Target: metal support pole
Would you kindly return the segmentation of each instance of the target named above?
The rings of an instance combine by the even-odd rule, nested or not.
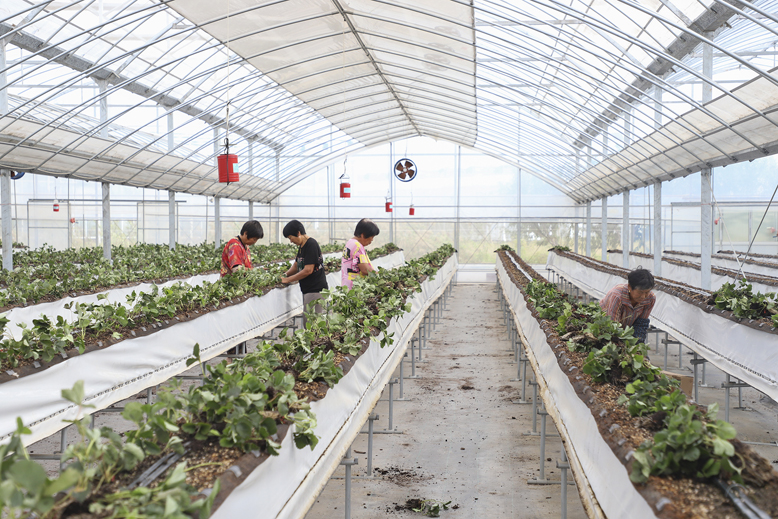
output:
[[[175,191],[168,191],[169,205],[169,246],[170,250],[174,250],[176,246],[176,212]]]
[[[254,220],[254,202],[249,200],[248,205],[248,220],[250,221]]]
[[[351,515],[351,467],[358,464],[358,458],[351,458],[351,447],[349,447],[343,460],[341,460],[340,464],[345,466],[345,518],[350,519]]]
[[[389,386],[389,412],[388,425],[387,429],[379,431],[375,431],[374,434],[402,434],[403,431],[396,429],[393,424],[393,405],[394,401],[393,392],[393,386],[398,383],[398,379],[390,379],[387,383]]]
[[[560,496],[561,504],[561,519],[567,519],[567,470],[570,468],[563,442],[561,448],[562,461],[557,463],[557,468],[561,469],[561,498]]]
[[[3,270],[13,270],[12,214],[11,185],[11,174],[10,170],[2,169],[0,172],[0,205],[1,203],[0,217],[2,221],[2,238],[3,260]]]
[[[411,337],[411,359],[412,373],[409,378],[421,378],[416,375],[416,363],[415,350],[415,346],[417,339],[416,337]]]
[[[537,416],[538,408],[537,404],[538,390],[538,384],[536,380],[532,380],[528,382],[533,389],[533,395],[532,404],[533,408],[532,425],[532,430],[529,432],[523,433],[523,435],[528,436],[536,436],[539,434],[537,430]]]
[[[653,242],[654,248],[653,252],[654,258],[654,276],[661,276],[662,268],[661,269],[662,248],[662,219],[661,217],[662,183],[657,181],[654,185],[654,238]]]
[[[603,262],[607,261],[607,251],[608,247],[607,242],[607,220],[608,206],[607,197],[603,197],[602,202],[601,227],[601,238],[602,242],[601,259]]]
[[[629,257],[630,249],[630,192],[626,190],[623,194],[623,210],[622,233],[622,267],[629,269],[630,267]]]
[[[586,232],[585,249],[585,253],[587,257],[591,257],[591,245],[592,223],[591,219],[592,217],[592,213],[591,202],[586,202]]]
[[[728,373],[726,374],[725,383],[721,385],[724,386],[725,392],[725,416],[724,420],[729,423],[730,399],[731,378]]]
[[[369,427],[368,428],[368,447],[367,470],[367,477],[372,477],[373,445],[374,421],[380,419],[378,414],[371,413],[368,418]]]
[[[214,218],[215,248],[219,251],[221,248],[221,222],[220,201],[220,197],[214,197]]]
[[[110,262],[111,260],[111,228],[110,205],[110,184],[106,182],[102,182],[102,225],[103,247],[103,257]]]
[[[404,359],[406,355],[404,354],[401,360],[400,365],[399,388],[399,395],[398,400],[401,401],[405,400],[404,397]]]

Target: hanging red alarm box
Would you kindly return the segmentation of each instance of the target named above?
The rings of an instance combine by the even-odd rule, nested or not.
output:
[[[234,154],[222,154],[217,157],[219,180],[220,183],[227,183],[239,181],[239,175],[238,156]]]
[[[385,206],[385,212],[389,213],[393,212],[392,203],[391,201],[386,201]]]
[[[414,216],[415,214],[415,208],[411,205],[409,210],[409,214],[410,216]]]
[[[53,212],[59,212],[60,208],[59,205],[58,200],[54,200],[53,207]]]
[[[341,181],[340,186],[340,198],[351,198],[351,186],[349,180],[350,180],[348,176],[344,174],[340,178]]]

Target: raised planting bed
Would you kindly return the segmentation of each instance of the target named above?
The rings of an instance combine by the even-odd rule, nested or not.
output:
[[[718,308],[712,303],[712,293],[664,278],[656,278],[655,292],[656,303],[649,319],[654,326],[671,334],[691,350],[697,353],[723,371],[745,382],[778,401],[778,332],[771,319],[748,319],[737,317],[734,312]],[[594,297],[601,298],[615,285],[625,283],[629,270],[569,252],[552,250],[549,254],[547,267],[556,272]]]
[[[717,519],[742,517],[733,500],[726,496],[718,482],[728,486],[733,479],[744,483],[744,495],[756,506],[771,516],[778,514],[778,476],[769,463],[735,438],[736,432],[732,426],[715,419],[716,408],[705,409],[687,401],[675,382],[666,378],[644,358],[648,347],[637,343],[630,329],[625,330],[608,318],[595,303],[583,306],[570,299],[536,273],[516,255],[501,252],[497,261],[498,277],[521,333],[523,343],[539,384],[540,394],[562,437],[585,508],[590,517],[639,518],[693,518]]]
[[[28,306],[17,306],[7,311],[4,316],[9,321],[6,325],[5,330],[17,339],[21,338],[22,331],[20,325],[30,328],[35,325],[35,320],[44,315],[55,322],[60,315],[69,323],[77,319],[74,309],[81,305],[95,305],[135,303],[139,298],[156,290],[161,290],[179,284],[184,284],[197,287],[204,284],[218,282],[221,276],[219,272],[209,269],[207,273],[170,279],[166,281],[161,280],[151,283],[141,282],[115,286],[110,289],[96,292],[89,290],[75,292],[50,302],[43,302]],[[255,258],[253,264],[255,269],[262,268],[266,269],[276,266],[285,265],[292,261],[294,252],[284,252],[286,259],[276,259],[266,263],[257,263]],[[329,253],[324,255],[325,261],[339,261],[341,253]],[[397,248],[390,244],[378,250],[380,255]],[[339,269],[339,265],[330,264],[330,267]]]
[[[217,249],[213,244],[204,243],[199,245],[179,245],[172,251],[165,245],[142,244],[126,247],[113,247],[111,263],[102,257],[102,247],[58,250],[49,247],[28,251],[14,255],[14,269],[10,271],[0,271],[0,311],[41,302],[50,302],[74,294],[81,295],[101,292],[111,288],[120,288],[146,282],[162,283],[170,280],[187,278],[197,274],[218,273],[220,266],[222,248]],[[255,264],[266,263],[293,256],[297,249],[290,243],[252,246],[252,257]]]
[[[219,293],[217,284],[208,285],[212,290],[198,296],[208,298],[194,300],[192,306],[174,311],[169,315],[148,316],[152,301],[146,301],[146,320],[135,319],[135,327],[122,327],[114,321],[107,325],[101,324],[103,331],[86,336],[83,356],[67,342],[60,339],[60,349],[50,362],[30,361],[0,373],[0,398],[5,403],[0,409],[0,444],[16,429],[16,417],[21,417],[33,433],[24,438],[27,444],[49,436],[65,426],[62,419],[74,419],[79,409],[59,396],[59,388],[72,386],[78,379],[85,382],[85,402],[98,410],[130,397],[145,389],[162,383],[187,369],[186,362],[195,343],[201,344],[201,355],[204,360],[212,358],[244,341],[263,334],[302,311],[302,296],[298,285],[287,286],[276,283],[285,266],[278,266],[276,271],[250,271],[219,283],[225,285]],[[376,259],[374,265],[385,268],[393,268],[405,263],[401,250]],[[340,284],[340,270],[328,275],[328,283],[332,288]],[[237,287],[248,290],[239,296],[231,291]],[[257,278],[252,286],[245,285],[252,276]],[[154,306],[163,308],[167,305],[156,302]],[[112,336],[121,330],[121,338]]]
[[[701,269],[699,261],[699,255],[677,255],[677,257],[666,251],[662,259],[662,278],[675,281],[695,287],[701,287]],[[754,290],[764,293],[778,291],[778,268],[777,264],[773,268],[765,267],[756,268],[749,266],[744,269],[749,283],[753,286]],[[730,266],[717,264],[724,263],[713,258],[712,262],[711,275],[711,289],[716,290],[728,283],[733,283],[743,278],[735,264]],[[653,271],[653,257],[646,254],[631,252],[630,257],[630,268],[633,269],[639,266]],[[613,250],[608,262],[621,267],[621,250]]]
[[[19,433],[12,437],[13,454],[6,458],[0,477],[0,488],[11,490],[0,494],[0,501],[18,492],[17,506],[1,503],[5,512],[15,516],[23,509],[34,510],[39,518],[103,518],[118,510],[144,517],[197,517],[205,519],[213,508],[217,517],[242,517],[254,509],[258,517],[302,517],[315,498],[317,486],[323,485],[358,431],[407,345],[427,306],[440,295],[457,269],[452,247],[446,247],[394,270],[385,270],[356,283],[352,291],[335,288],[327,295],[328,314],[309,316],[310,329],[296,331],[275,344],[263,343],[257,352],[240,359],[210,367],[203,386],[193,384],[187,393],[173,387],[160,391],[158,401],[152,405],[129,404],[122,415],[137,425],[125,433],[126,442],[106,428],[90,434],[86,426],[88,419],[78,421],[81,434],[93,438],[71,446],[62,459],[68,467],[53,481],[24,458]],[[61,394],[78,407],[85,397],[80,383]],[[96,467],[92,475],[84,467]],[[36,477],[19,477],[22,472]]]

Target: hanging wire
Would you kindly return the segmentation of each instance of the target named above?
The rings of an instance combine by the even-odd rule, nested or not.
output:
[[[230,97],[231,83],[231,49],[230,45],[231,41],[230,12],[230,3],[229,0],[227,2],[227,28],[228,32],[226,45],[227,49],[226,63],[227,73],[227,84],[226,95],[227,99],[226,110],[226,123],[225,142],[226,154],[229,154],[229,138],[230,116],[230,107],[231,101]]]
[[[776,187],[769,202],[767,207],[753,236],[749,245],[749,247],[744,258],[744,262],[746,261],[751,250],[752,246],[761,227],[778,191],[778,184]]]

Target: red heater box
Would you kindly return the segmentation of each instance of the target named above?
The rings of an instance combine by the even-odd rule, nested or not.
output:
[[[341,182],[340,183],[340,198],[351,198],[351,185],[349,181],[350,180],[348,176],[344,174],[340,178]]]
[[[414,216],[415,214],[415,208],[412,206],[410,206],[409,210],[409,214],[410,216]]]
[[[217,161],[218,166],[219,182],[224,183],[239,182],[239,175],[238,156],[234,154],[223,154],[218,156]]]
[[[392,203],[391,201],[386,201],[385,206],[385,212],[389,213],[393,212]]]

